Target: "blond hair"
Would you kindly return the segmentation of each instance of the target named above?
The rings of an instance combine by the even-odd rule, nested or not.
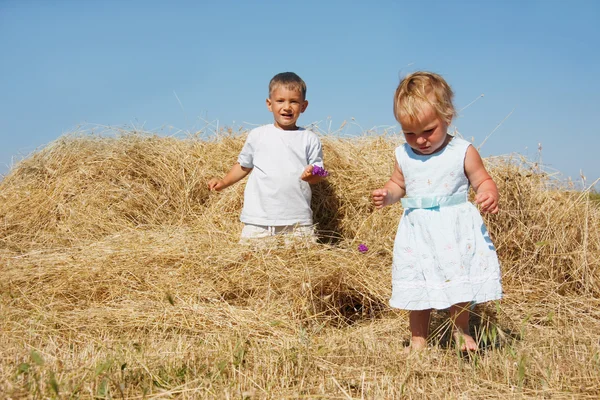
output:
[[[430,72],[422,71],[418,71],[406,76],[399,84],[396,90],[394,98],[394,114],[397,121],[406,117],[412,122],[417,121],[422,112],[423,105],[428,104],[432,106],[439,117],[443,119],[449,123],[456,115],[456,111],[452,101],[454,95],[452,89],[444,79],[440,75]]]
[[[307,98],[306,97],[306,93],[307,89],[305,82],[296,74],[292,72],[283,72],[274,76],[271,80],[269,84],[269,98],[273,90],[278,86],[283,86],[290,90],[296,90],[301,92],[303,99]]]

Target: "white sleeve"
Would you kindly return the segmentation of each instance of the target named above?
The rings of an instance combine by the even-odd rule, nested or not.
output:
[[[309,142],[309,146],[307,150],[307,159],[308,165],[317,165],[323,168],[324,167],[323,162],[323,157],[322,146],[319,138],[315,134],[311,136]]]
[[[249,168],[254,168],[253,160],[254,152],[254,145],[253,147],[254,142],[253,137],[254,139],[253,131],[251,131],[248,136],[242,149],[238,157],[238,162],[242,167]]]

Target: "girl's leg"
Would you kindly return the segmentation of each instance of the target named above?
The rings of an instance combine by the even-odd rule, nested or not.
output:
[[[427,340],[429,328],[431,309],[425,310],[417,310],[409,312],[409,319],[411,334],[411,341],[410,348],[416,350],[421,350],[427,348]]]
[[[456,343],[459,347],[461,351],[475,351],[479,349],[473,337],[469,335],[469,318],[470,316],[469,303],[458,303],[450,307],[450,316],[453,327],[453,336]]]

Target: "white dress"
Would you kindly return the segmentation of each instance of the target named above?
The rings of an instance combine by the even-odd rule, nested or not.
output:
[[[395,149],[396,158],[404,176],[406,188],[406,197],[402,199],[404,209],[395,240],[393,256],[391,306],[407,310],[444,309],[456,303],[467,302],[478,303],[502,298],[500,268],[495,248],[477,208],[467,200],[469,183],[464,171],[464,159],[470,143],[455,136],[443,150],[431,155],[418,155],[406,144]]]

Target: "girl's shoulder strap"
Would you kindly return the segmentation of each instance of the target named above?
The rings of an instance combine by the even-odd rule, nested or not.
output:
[[[456,136],[455,136],[452,141],[454,146],[455,146],[460,149],[464,149],[466,150],[472,143],[460,137]]]
[[[404,143],[404,144],[398,146],[395,150],[395,156],[399,166],[402,168],[403,161],[404,161],[407,156],[407,152],[409,147],[408,144]]]
[[[468,148],[472,145],[472,143],[462,138],[456,136],[452,139],[451,144],[455,153],[457,153],[460,157],[464,159],[465,156]]]

